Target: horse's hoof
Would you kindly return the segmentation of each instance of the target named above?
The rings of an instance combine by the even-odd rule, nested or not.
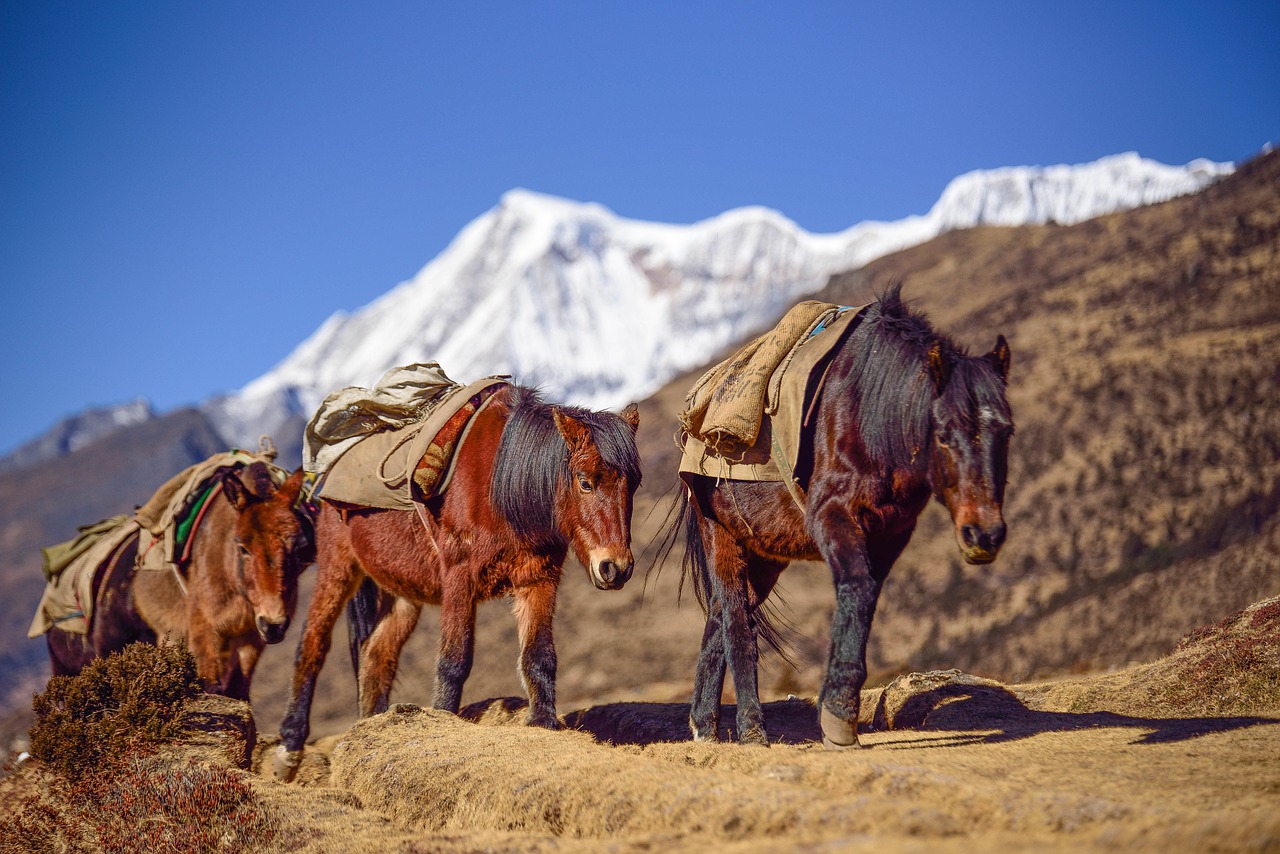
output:
[[[744,730],[739,733],[738,742],[744,745],[753,745],[767,747],[769,746],[769,741],[763,726],[753,726]]]
[[[272,757],[272,769],[275,779],[280,782],[291,782],[294,778],[302,759],[303,751],[290,751],[282,744],[276,747]]]
[[[846,750],[860,747],[855,723],[844,720],[831,713],[825,706],[821,706],[820,723],[823,734],[823,747],[828,750]]]
[[[545,728],[551,730],[558,730],[562,728],[560,721],[553,715],[546,715],[548,716],[529,717],[526,722],[528,726]]]
[[[718,722],[714,722],[700,726],[690,717],[689,724],[694,742],[718,742]]]

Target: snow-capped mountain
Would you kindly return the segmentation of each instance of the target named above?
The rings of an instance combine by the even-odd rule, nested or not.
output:
[[[133,426],[155,418],[155,413],[149,402],[143,398],[124,404],[88,409],[63,419],[42,435],[22,445],[0,459],[0,473],[65,455],[123,427]]]
[[[1128,153],[1077,166],[1025,167],[973,172],[952,180],[929,213],[892,222],[863,222],[837,234],[810,234],[774,210],[757,207],[738,209],[692,225],[669,225],[624,219],[597,204],[580,203],[519,190],[506,193],[498,205],[466,226],[448,247],[414,277],[353,314],[336,313],[276,367],[236,393],[207,402],[204,409],[226,438],[245,445],[312,411],[328,393],[348,385],[370,386],[389,368],[420,361],[438,360],[453,379],[464,382],[493,373],[513,374],[522,383],[541,385],[551,398],[597,407],[616,407],[649,394],[679,373],[704,364],[725,348],[770,324],[793,302],[819,289],[829,276],[959,227],[1057,222],[1067,224],[1193,192],[1233,170],[1233,165],[1197,160],[1183,166],[1168,166]]]

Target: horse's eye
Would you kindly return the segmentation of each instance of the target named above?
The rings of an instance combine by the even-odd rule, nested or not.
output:
[[[593,488],[592,484],[584,474],[580,473],[577,476],[578,487],[584,492],[591,492]]]
[[[948,442],[945,435],[941,432],[935,432],[935,438],[938,446],[945,448],[950,446]]]

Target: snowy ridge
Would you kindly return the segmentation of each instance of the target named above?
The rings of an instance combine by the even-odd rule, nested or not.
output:
[[[550,399],[612,409],[650,394],[681,372],[705,364],[719,352],[773,322],[791,303],[821,288],[829,276],[957,228],[1054,222],[1068,224],[1197,191],[1234,168],[1200,159],[1183,166],[1167,166],[1126,153],[1079,166],[1023,167],[974,172],[953,179],[929,213],[892,222],[863,222],[837,234],[812,235],[772,209],[740,208],[688,226],[626,220],[601,207],[519,190],[507,192],[498,205],[466,226],[446,249],[415,276],[353,314],[336,313],[276,367],[236,393],[207,402],[204,409],[229,441],[244,444],[282,427],[290,417],[308,417],[327,393],[348,385],[370,386],[390,367],[437,360],[454,380],[464,382],[493,373],[513,374],[519,382],[543,386]]]
[[[137,399],[128,403],[105,407],[87,409],[64,419],[40,436],[22,445],[0,459],[0,472],[9,471],[68,454],[124,427],[132,426],[155,418],[155,413],[146,399]]]

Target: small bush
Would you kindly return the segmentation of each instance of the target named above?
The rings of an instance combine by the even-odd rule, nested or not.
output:
[[[1216,624],[1198,629],[1184,637],[1176,649],[1184,655],[1176,661],[1176,669],[1163,691],[1164,698],[1173,709],[1185,713],[1208,714],[1257,714],[1280,711],[1280,599],[1273,599],[1232,615]]]
[[[185,647],[136,643],[104,659],[95,660],[74,676],[53,676],[44,692],[33,698],[36,721],[30,731],[30,753],[64,774],[75,778],[99,767],[105,759],[133,752],[175,738],[181,730],[180,714],[185,702],[201,691],[194,660]]]
[[[174,854],[209,851],[247,852],[268,849],[278,829],[262,811],[242,773],[192,762],[173,762],[151,755],[157,745],[181,737],[183,707],[201,691],[194,660],[184,647],[135,644],[107,658],[95,661],[74,677],[54,677],[33,703],[37,719],[30,732],[32,761],[11,770],[0,786],[0,796],[7,805],[0,816],[0,851],[53,851],[170,852]]]

